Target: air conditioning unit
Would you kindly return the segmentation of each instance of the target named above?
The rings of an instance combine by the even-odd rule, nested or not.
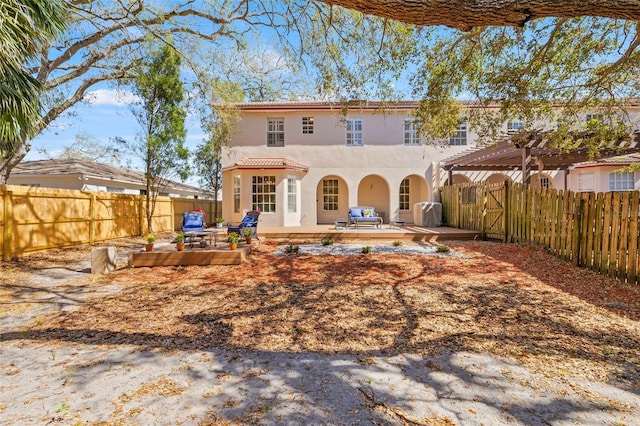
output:
[[[432,227],[441,226],[442,224],[442,204],[435,202],[420,202],[414,204],[414,224],[418,226]]]

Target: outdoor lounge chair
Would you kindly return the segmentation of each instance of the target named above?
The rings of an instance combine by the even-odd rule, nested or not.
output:
[[[349,226],[355,224],[357,229],[359,225],[368,224],[374,225],[375,227],[380,228],[382,224],[383,220],[375,211],[375,207],[365,206],[355,206],[349,208],[348,221]]]
[[[204,214],[197,212],[187,212],[182,214],[182,224],[181,229],[183,233],[192,232],[201,232],[205,230]]]
[[[182,224],[181,229],[185,237],[185,243],[189,244],[189,248],[193,248],[194,244],[199,243],[201,247],[205,247],[213,241],[214,241],[214,246],[217,245],[217,230],[207,230],[203,214],[200,212],[195,212],[190,212],[182,213]],[[207,239],[209,240],[207,244]]]
[[[243,240],[244,238],[243,229],[247,228],[251,229],[251,237],[255,238],[259,240],[257,233],[259,211],[254,210],[246,213],[245,217],[244,217],[240,223],[235,225],[231,223],[227,224],[227,234],[233,232],[234,232],[240,235]]]

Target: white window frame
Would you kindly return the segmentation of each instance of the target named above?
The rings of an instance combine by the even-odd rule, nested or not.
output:
[[[240,213],[241,209],[241,175],[233,175],[233,209],[234,213]]]
[[[462,119],[459,123],[457,128],[455,132],[449,139],[449,146],[466,146],[468,143],[467,136],[468,138],[467,129],[467,119]]]
[[[524,124],[522,121],[518,120],[512,120],[507,122],[507,133],[511,134],[516,133],[522,129],[524,128]]]
[[[604,116],[603,114],[589,113],[587,114],[585,114],[585,122],[587,123],[592,120],[595,119],[599,120],[600,122],[604,122]]]
[[[404,178],[400,184],[399,193],[399,209],[402,211],[410,211],[410,178]]]
[[[293,175],[287,175],[287,205],[289,213],[297,213],[297,177]]]
[[[346,120],[345,135],[345,142],[347,146],[363,146],[363,120],[360,118],[350,118]]]
[[[404,121],[403,127],[404,131],[404,146],[413,146],[420,145],[421,141],[419,133],[419,125],[415,120],[407,118]]]
[[[633,172],[610,172],[608,176],[609,180],[609,191],[625,191],[634,190],[635,183],[634,174]]]
[[[252,178],[252,210],[259,210],[263,213],[276,213],[276,176],[272,175],[254,175]]]
[[[595,192],[595,173],[591,172],[586,173],[578,173],[578,192]]]
[[[322,193],[323,199],[323,211],[338,211],[339,207],[339,183],[338,179],[323,179]]]
[[[284,147],[285,141],[285,132],[284,117],[267,117],[267,147]]]

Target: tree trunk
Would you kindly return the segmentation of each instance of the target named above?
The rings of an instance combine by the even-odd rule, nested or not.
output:
[[[6,184],[13,168],[19,164],[29,151],[31,146],[29,140],[23,139],[19,144],[16,150],[12,154],[4,155],[0,158],[0,184]]]
[[[476,26],[521,26],[533,19],[549,17],[560,17],[569,18],[581,16],[603,17],[616,19],[635,20],[640,19],[640,0],[571,0],[565,1],[549,0],[394,0],[362,1],[358,0],[320,0],[326,3],[356,10],[365,13],[423,26],[434,25],[443,25],[464,30],[468,30]]]

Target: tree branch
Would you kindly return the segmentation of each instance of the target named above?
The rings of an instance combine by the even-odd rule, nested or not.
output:
[[[522,26],[530,20],[548,17],[570,18],[582,16],[603,17],[615,19],[638,20],[640,16],[640,0],[570,0],[566,1],[548,0],[417,0],[387,0],[373,1],[351,0],[319,0],[325,3],[352,9],[365,13],[423,26],[442,25],[467,31],[476,26]]]

